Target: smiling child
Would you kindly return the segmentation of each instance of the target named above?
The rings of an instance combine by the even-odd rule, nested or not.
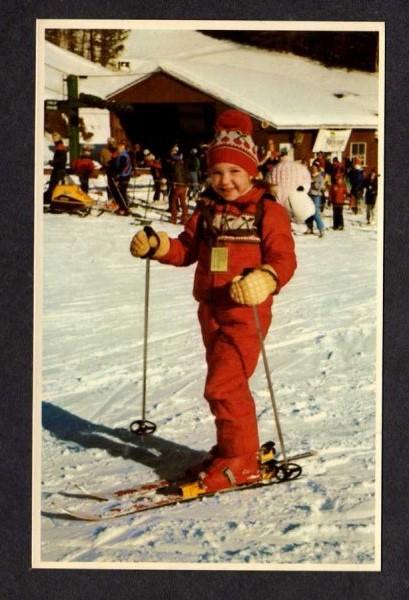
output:
[[[216,121],[214,141],[209,145],[207,157],[211,186],[203,192],[192,215],[188,220],[178,238],[171,238],[163,231],[149,238],[144,231],[139,231],[132,239],[130,251],[136,257],[150,257],[164,264],[184,267],[197,262],[194,281],[193,294],[198,303],[198,315],[206,353],[207,371],[204,395],[215,418],[217,442],[204,462],[196,468],[199,485],[209,493],[260,478],[258,453],[259,441],[255,403],[249,388],[249,380],[256,367],[260,352],[260,345],[252,307],[256,304],[263,337],[270,327],[273,298],[291,278],[297,265],[289,218],[286,211],[265,189],[254,182],[257,172],[258,158],[252,135],[253,124],[249,116],[231,108],[221,114]]]

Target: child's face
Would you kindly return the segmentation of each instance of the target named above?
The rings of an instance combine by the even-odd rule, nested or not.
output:
[[[229,163],[216,163],[210,170],[211,185],[216,192],[227,201],[234,201],[244,194],[252,185],[251,177],[247,171],[237,165]]]

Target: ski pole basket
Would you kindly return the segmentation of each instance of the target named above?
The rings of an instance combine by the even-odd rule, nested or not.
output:
[[[138,435],[142,435],[151,434],[155,432],[156,428],[156,424],[148,420],[142,419],[133,421],[130,425],[130,431]]]
[[[302,468],[299,464],[292,463],[281,464],[277,469],[276,478],[281,482],[293,480],[298,478],[302,473]]]

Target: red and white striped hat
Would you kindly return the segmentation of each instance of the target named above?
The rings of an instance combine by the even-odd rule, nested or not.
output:
[[[246,114],[234,109],[229,109],[219,115],[216,121],[215,127],[216,131],[215,137],[209,146],[207,156],[208,167],[211,167],[219,163],[228,163],[237,165],[246,170],[250,175],[255,176],[258,172],[258,158],[255,144],[252,138],[253,126],[251,118]]]

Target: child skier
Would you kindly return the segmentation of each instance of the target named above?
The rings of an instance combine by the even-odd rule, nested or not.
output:
[[[271,319],[271,309],[273,298],[292,276],[296,267],[296,260],[289,218],[286,211],[264,189],[252,184],[259,169],[256,148],[252,138],[252,121],[247,115],[232,109],[221,114],[217,120],[215,138],[209,147],[207,157],[211,186],[202,193],[195,210],[184,226],[184,231],[175,239],[170,239],[165,232],[158,232],[153,238],[141,230],[133,237],[130,250],[134,257],[151,257],[165,264],[185,267],[197,261],[194,283],[193,294],[199,304],[198,313],[205,348],[208,369],[204,393],[216,422],[217,444],[211,451],[199,475],[200,485],[207,493],[256,480],[260,477],[258,456],[259,442],[255,404],[249,388],[249,380],[256,367],[260,351],[260,347],[253,310],[256,304],[263,337],[267,334]]]

